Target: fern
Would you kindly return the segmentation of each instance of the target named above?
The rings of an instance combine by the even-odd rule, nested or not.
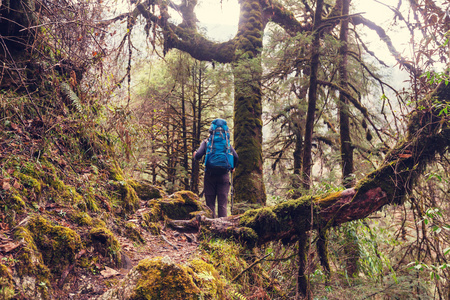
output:
[[[84,112],[82,104],[79,98],[75,93],[70,86],[70,85],[65,82],[61,82],[60,87],[61,85],[61,91],[70,99],[72,103],[75,107],[77,111],[81,114]]]
[[[242,300],[247,300],[247,298],[238,292],[237,291],[233,291],[232,294],[235,299]]]

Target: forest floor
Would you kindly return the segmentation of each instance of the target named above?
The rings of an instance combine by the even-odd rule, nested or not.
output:
[[[115,234],[122,248],[121,256],[122,264],[120,267],[111,268],[101,264],[89,269],[79,267],[75,267],[67,278],[64,288],[57,292],[53,299],[75,299],[79,300],[94,299],[113,287],[119,283],[128,273],[131,269],[144,259],[149,259],[157,257],[168,257],[173,263],[180,264],[185,263],[199,252],[198,248],[199,244],[196,234],[191,234],[180,233],[169,228],[163,226],[160,235],[153,235],[146,230],[139,230],[144,241],[143,243],[137,243],[126,236]],[[146,209],[146,202],[141,200],[141,207],[129,220],[139,226],[139,215],[143,213]]]

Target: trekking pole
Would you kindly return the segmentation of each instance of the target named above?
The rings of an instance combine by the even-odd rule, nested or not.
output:
[[[233,214],[233,210],[234,198],[234,192],[233,177],[233,172],[231,172],[231,212],[230,210],[231,215]]]

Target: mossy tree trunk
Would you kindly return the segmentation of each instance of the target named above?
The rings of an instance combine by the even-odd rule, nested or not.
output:
[[[240,0],[241,11],[237,37],[236,62],[233,69],[234,75],[235,94],[234,117],[234,146],[239,156],[239,163],[234,174],[235,203],[247,203],[264,205],[266,201],[265,189],[263,179],[262,152],[262,105],[261,76],[262,72],[260,54],[262,47],[263,23],[260,2],[253,0]]]

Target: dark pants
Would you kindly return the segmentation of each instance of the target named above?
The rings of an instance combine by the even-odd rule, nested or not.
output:
[[[228,194],[230,187],[230,182],[229,173],[221,175],[217,175],[206,172],[204,178],[204,190],[205,194],[206,204],[213,212],[213,218],[217,217],[227,217],[227,206]],[[216,214],[215,206],[216,200],[217,196],[218,210],[218,214]]]

